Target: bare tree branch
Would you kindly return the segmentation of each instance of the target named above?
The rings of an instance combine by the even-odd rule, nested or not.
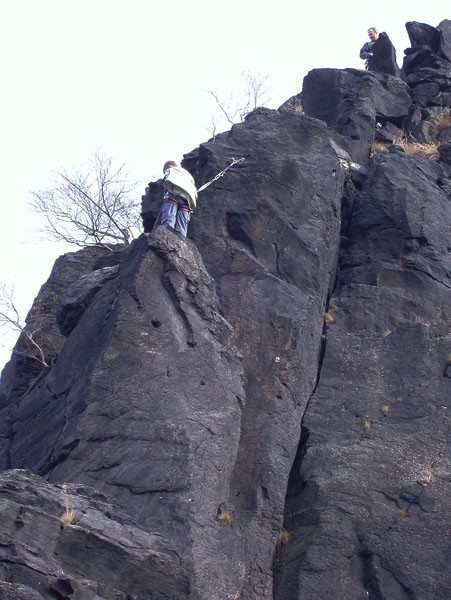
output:
[[[208,90],[208,92],[214,99],[218,107],[223,114],[227,122],[232,125],[236,122],[237,109],[231,109],[229,105],[231,100],[227,101],[227,102],[220,98],[218,94],[215,90]]]
[[[242,75],[243,84],[242,89],[236,91],[230,94],[228,98],[221,96],[216,90],[212,89],[206,91],[214,99],[215,103],[226,123],[232,125],[238,122],[243,122],[247,114],[269,102],[268,89],[268,76],[263,76],[259,73],[243,72]],[[211,124],[206,130],[215,138],[218,126],[218,118],[211,117]]]
[[[55,185],[50,188],[33,192],[31,205],[35,211],[43,215],[46,221],[44,229],[53,239],[62,240],[81,247],[94,245],[107,247],[112,243],[129,243],[133,231],[137,232],[141,229],[139,204],[130,197],[136,187],[136,182],[130,181],[125,172],[125,164],[115,168],[111,158],[96,151],[86,172],[75,170],[71,172],[63,169],[55,172]]]
[[[0,326],[8,325],[12,328],[20,332],[28,343],[30,349],[16,351],[16,353],[24,357],[38,361],[44,367],[49,367],[43,350],[36,340],[34,336],[40,329],[32,331],[28,330],[26,325],[22,320],[15,304],[13,291],[6,288],[4,284],[0,284]]]

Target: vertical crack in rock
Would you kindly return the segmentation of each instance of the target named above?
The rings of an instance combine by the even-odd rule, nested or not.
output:
[[[355,69],[316,69],[305,76],[303,93],[276,111],[259,107],[242,122],[186,155],[183,163],[201,186],[238,156],[246,158],[220,182],[205,189],[190,222],[188,240],[159,227],[107,259],[92,248],[62,258],[30,315],[30,326],[46,324],[42,342],[51,358],[46,372],[15,356],[4,371],[0,387],[0,464],[11,468],[0,475],[2,546],[0,594],[87,596],[105,600],[131,598],[222,600],[387,599],[446,598],[451,585],[449,565],[450,379],[450,160],[449,126],[435,130],[441,107],[449,104],[450,21],[444,21],[436,28],[408,23],[412,46],[401,78]],[[440,145],[436,160],[411,155],[391,143],[403,134]],[[148,185],[142,204],[143,223],[149,232],[161,208],[162,180]],[[66,504],[68,524],[59,521]]]
[[[335,320],[329,329],[318,383],[304,414],[301,442],[288,487],[284,528],[292,537],[276,554],[274,564],[275,598],[312,596],[315,592],[320,572],[323,594],[343,598],[365,596],[378,600],[389,597],[410,600],[419,597],[417,589],[430,594],[430,570],[411,571],[412,560],[435,556],[434,543],[427,543],[429,525],[442,519],[431,507],[437,503],[445,513],[446,491],[438,472],[449,467],[449,461],[442,458],[449,429],[449,391],[442,375],[449,330],[449,255],[447,251],[449,202],[437,182],[438,165],[397,152],[374,160],[343,237],[337,280],[329,300],[329,310]],[[434,541],[444,548],[446,534],[438,527]],[[380,500],[382,489],[393,499]],[[447,574],[437,586],[444,590]],[[403,261],[399,260],[398,251],[404,247]],[[444,566],[446,553],[437,558]],[[406,540],[416,539],[414,549]],[[405,244],[414,238],[424,242]],[[318,518],[312,527],[312,512]],[[425,380],[432,389],[424,389]]]
[[[199,205],[199,227],[194,219],[191,228],[193,239],[199,247],[208,271],[214,277],[223,314],[234,330],[233,339],[242,356],[244,396],[238,451],[228,496],[221,508],[221,514],[230,513],[235,543],[227,542],[227,553],[240,567],[236,592],[246,599],[271,594],[272,586],[271,564],[274,548],[282,522],[287,480],[298,442],[302,412],[315,385],[323,324],[323,313],[330,280],[335,273],[340,229],[340,201],[343,193],[344,173],[322,125],[299,115],[258,112],[242,126],[234,127],[226,143],[255,148],[242,170],[229,180],[228,191],[215,190],[214,200],[205,199]],[[287,155],[276,154],[278,144],[291,149]],[[216,153],[223,150],[217,140],[214,145],[205,144]],[[241,152],[234,147],[231,151],[236,156]]]
[[[330,299],[334,292],[337,284],[339,269],[339,263],[336,270],[332,273],[324,308],[324,321],[321,336],[321,346],[319,351],[315,385],[307,402],[301,418],[301,427],[300,438],[297,450],[289,476],[287,485],[282,532],[277,543],[272,567],[274,582],[273,596],[275,600],[282,600],[288,597],[302,597],[298,574],[306,557],[307,549],[313,538],[313,534],[319,523],[319,516],[315,507],[317,499],[317,485],[302,474],[302,464],[308,445],[309,432],[304,423],[304,417],[320,383],[323,364],[327,346],[327,339],[328,331],[332,326],[333,318],[329,312]],[[349,229],[355,204],[358,199],[359,192],[347,171],[344,189],[345,193],[341,202],[341,225],[340,238],[345,247],[350,233]],[[343,252],[341,245],[339,255]],[[298,535],[301,530],[303,535]]]

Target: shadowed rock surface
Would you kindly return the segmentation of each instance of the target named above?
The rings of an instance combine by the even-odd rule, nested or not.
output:
[[[9,470],[0,475],[0,488],[2,535],[0,569],[0,597],[25,600],[45,598],[67,598],[123,600],[134,598],[178,599],[187,597],[189,593],[188,581],[176,553],[164,538],[141,529],[116,507],[112,500],[96,491],[80,485],[55,486],[26,471]],[[21,583],[7,583],[8,580]]]
[[[303,434],[287,492],[285,529],[293,535],[276,562],[277,598],[363,598],[366,591],[369,598],[446,598],[451,588],[451,575],[448,568],[450,474],[450,380],[449,376],[451,263],[450,258],[450,198],[435,183],[442,174],[441,167],[427,160],[396,153],[377,156],[372,165],[370,174],[356,202],[347,247],[342,249],[337,283],[328,308],[332,316],[319,383],[303,419]]]
[[[232,157],[246,159],[201,193],[186,239],[158,226],[112,257],[103,252],[89,261],[79,260],[76,272],[54,271],[63,282],[52,305],[51,322],[60,324],[58,356],[36,377],[14,361],[5,368],[0,385],[3,431],[0,487],[2,539],[0,597],[130,600],[194,598],[200,600],[361,600],[445,600],[451,585],[449,570],[451,341],[449,314],[451,307],[451,168],[445,143],[437,161],[405,153],[395,146],[380,154],[372,151],[373,141],[390,141],[410,128],[418,108],[409,82],[387,75],[355,70],[318,69],[307,74],[302,93],[277,110],[257,109],[238,125],[185,155],[183,164],[201,185],[229,164]],[[162,181],[150,182],[141,205],[146,231],[154,226],[161,206]],[[441,40],[448,39],[448,22],[442,22],[434,52],[447,61]],[[64,526],[59,518],[69,507],[73,522]],[[35,302],[52,284],[52,276]],[[29,389],[19,383],[28,377]]]
[[[388,128],[392,140],[402,132],[402,128],[408,117],[412,104],[410,87],[399,78],[384,74],[352,69],[316,69],[309,72],[304,79],[303,91],[305,112],[310,116],[323,120],[327,125],[346,139],[347,148],[353,160],[366,166],[369,159],[369,151],[377,130],[379,136]]]
[[[406,23],[406,27],[412,47],[406,50],[402,70],[404,79],[412,91],[413,104],[409,120],[406,124],[406,131],[416,139],[426,142],[438,140],[446,143],[451,138],[443,139],[439,137],[440,132],[436,126],[445,116],[444,123],[449,125],[451,113],[451,20],[444,20],[435,28],[423,23],[413,22]]]
[[[394,76],[400,76],[400,70],[397,63],[396,56],[396,51],[388,36],[385,32],[381,32],[379,35],[372,48],[372,55],[368,60],[368,70],[374,72],[383,73]]]

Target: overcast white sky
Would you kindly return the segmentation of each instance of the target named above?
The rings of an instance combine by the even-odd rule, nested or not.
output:
[[[1,202],[3,221],[0,249],[1,262],[0,281],[15,288],[15,299],[25,316],[41,286],[45,282],[58,255],[76,248],[41,240],[37,218],[29,211],[30,192],[48,185],[53,169],[83,164],[98,147],[120,163],[126,163],[131,177],[141,182],[136,194],[141,196],[147,183],[160,177],[162,164],[168,159],[178,159],[210,137],[210,124],[216,108],[207,90],[216,89],[223,98],[242,87],[242,71],[267,76],[271,100],[265,105],[277,109],[285,100],[301,91],[303,78],[312,68],[364,68],[357,53],[367,38],[366,29],[373,25],[388,33],[397,50],[399,66],[409,43],[404,22],[419,21],[436,27],[445,17],[445,2],[418,0],[377,0],[372,2],[324,0],[320,2],[245,0],[199,0],[162,2],[158,0],[0,0],[0,43],[2,91],[0,99]],[[8,359],[18,334],[0,328],[0,370]]]

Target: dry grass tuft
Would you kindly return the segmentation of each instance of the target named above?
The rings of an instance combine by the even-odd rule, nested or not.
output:
[[[451,125],[451,109],[445,109],[435,117],[434,122],[436,133],[439,134],[442,130]]]
[[[217,514],[216,519],[217,520],[221,522],[227,523],[230,526],[232,522],[232,517],[230,513],[231,512],[225,511],[227,512],[221,512]]]
[[[434,160],[438,160],[440,156],[438,149],[439,143],[437,142],[431,142],[429,143],[410,140],[404,137],[400,137],[394,141],[394,145],[401,147],[406,153],[406,154],[422,156],[426,158]]]
[[[374,156],[377,152],[386,151],[390,145],[398,146],[403,149],[406,154],[421,156],[433,160],[439,160],[440,156],[438,149],[440,142],[432,142],[428,143],[424,142],[419,142],[414,140],[410,140],[404,137],[399,137],[393,141],[393,144],[390,144],[382,142],[373,142],[370,153],[370,156]]]
[[[277,550],[281,550],[290,540],[292,536],[290,532],[284,528],[279,532],[276,546]]]
[[[74,519],[74,511],[70,504],[67,491],[67,486],[63,484],[63,491],[65,506],[65,511],[60,518],[62,524],[67,526],[72,524]]]
[[[421,480],[420,480],[423,485],[426,486],[430,484],[432,482],[433,476],[432,470],[429,468],[425,468],[422,473]]]
[[[408,511],[405,509],[399,509],[396,514],[396,520],[399,521],[407,517],[408,515]]]
[[[73,510],[69,510],[71,511],[67,511],[61,516],[60,520],[63,525],[67,526],[73,524],[74,514]]]
[[[374,141],[372,144],[370,152],[370,156],[372,157],[373,156],[377,153],[382,151],[386,151],[389,145],[388,143],[379,141]]]
[[[332,323],[334,322],[334,318],[332,314],[328,311],[324,311],[323,314],[324,321],[327,323]]]

